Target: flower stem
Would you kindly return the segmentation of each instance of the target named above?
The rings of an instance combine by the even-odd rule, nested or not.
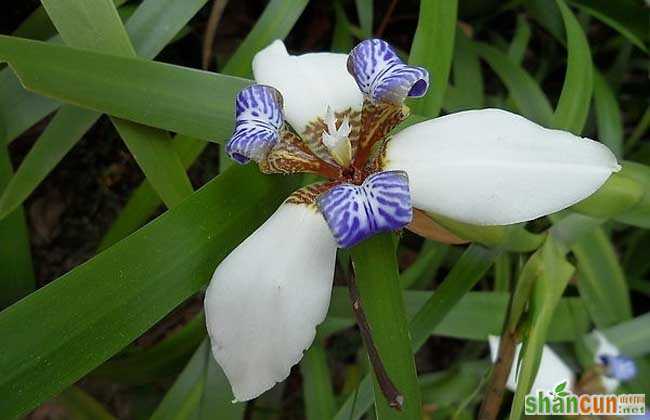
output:
[[[380,389],[390,406],[400,411],[403,406],[404,398],[395,386],[387,373],[372,337],[372,333],[362,306],[361,300],[354,276],[348,279],[348,285],[354,313],[358,325],[374,372]]]
[[[378,419],[421,419],[421,398],[409,335],[398,271],[392,234],[381,234],[364,241],[351,250],[356,279],[350,282],[350,290],[354,309],[374,371],[375,405]]]

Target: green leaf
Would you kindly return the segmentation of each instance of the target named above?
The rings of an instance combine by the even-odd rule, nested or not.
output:
[[[601,218],[609,218],[616,217],[638,207],[643,207],[643,200],[644,192],[643,183],[634,177],[635,169],[629,162],[623,162],[623,168],[620,172],[612,174],[603,185],[592,195],[571,207],[572,210],[581,213],[594,217]]]
[[[524,398],[531,388],[537,373],[542,354],[543,347],[547,337],[551,320],[570,277],[574,271],[573,266],[566,261],[560,245],[552,236],[548,236],[543,247],[540,251],[541,264],[539,276],[534,280],[531,304],[530,327],[524,339],[525,344],[520,361],[520,366],[516,390],[510,414],[510,420],[519,419],[523,411]]]
[[[429,336],[449,313],[460,300],[480,279],[487,271],[499,252],[487,249],[478,245],[470,245],[458,261],[437,290],[416,313],[410,322],[410,332],[412,351],[417,351],[424,343]],[[371,380],[367,375],[360,384],[356,392],[348,398],[335,416],[335,420],[357,420],[367,411],[371,404]]]
[[[259,175],[256,167],[234,167],[216,178],[188,199],[133,235],[0,313],[0,336],[13,344],[0,354],[0,393],[4,396],[0,405],[0,418],[10,418],[30,409],[71,384],[116,353],[154,324],[184,300],[204,286],[216,265],[238,244],[271,214],[282,199],[295,187],[290,178]],[[39,334],[25,334],[25,330],[38,330]]]
[[[56,400],[60,404],[64,406],[66,410],[67,418],[71,420],[114,420],[115,418],[97,401],[91,396],[77,387],[70,387],[59,395]]]
[[[448,246],[434,241],[426,240],[415,262],[400,274],[400,282],[403,288],[409,288],[413,286],[424,288],[429,285],[443,261],[449,248]]]
[[[35,288],[36,284],[32,266],[28,230],[22,207],[18,208],[3,220],[0,220],[0,309],[13,303],[29,293]],[[4,188],[12,175],[12,168],[7,149],[4,142],[0,141],[0,191]],[[0,139],[2,139],[2,126],[0,126]]]
[[[413,112],[425,117],[436,117],[440,111],[448,82],[454,48],[454,42],[458,3],[457,0],[431,0],[420,2],[420,8],[417,26],[409,57],[409,64],[425,67],[429,71],[430,77],[430,83],[428,91],[424,98],[419,99],[411,104]]]
[[[648,27],[647,10],[640,2],[632,0],[620,0],[613,2],[606,0],[569,0],[571,4],[575,5],[616,30],[645,52],[647,52],[647,47],[643,41],[648,38]]]
[[[641,199],[622,214],[615,216],[615,220],[644,228],[650,229],[650,167],[638,163],[626,161],[623,164],[625,176],[637,182],[643,189]]]
[[[602,329],[614,325],[631,318],[632,314],[629,292],[623,271],[620,265],[613,246],[602,228],[597,228],[590,234],[586,235],[575,244],[571,248],[578,261],[578,289],[597,328]]]
[[[517,24],[513,38],[508,48],[508,55],[514,64],[521,66],[531,36],[531,29],[524,14],[517,17]]]
[[[455,106],[448,111],[457,111],[475,108],[482,108],[484,105],[484,92],[483,79],[478,56],[471,41],[459,26],[456,29],[453,64],[454,92],[454,98]]]
[[[43,0],[43,4],[66,44],[79,48],[106,51],[117,55],[130,57],[136,55],[128,35],[111,0],[64,0],[60,1]],[[191,184],[177,155],[172,147],[167,133],[148,127],[144,127],[130,122],[112,119],[114,125],[141,167],[147,178],[169,207],[174,206],[193,191]]]
[[[98,248],[100,251],[105,249],[132,233],[142,226],[156,210],[163,204],[158,195],[149,182],[145,179],[136,189],[131,195],[126,205],[121,211],[117,218],[103,238]],[[178,154],[185,169],[187,170],[204,149],[208,143],[182,135],[177,135],[173,141],[173,146]]]
[[[96,0],[91,3],[84,0],[42,0],[43,6],[66,44],[80,48],[92,50],[107,51],[116,55],[135,56],[135,51],[132,46],[126,31],[123,26],[112,0]]]
[[[505,54],[488,44],[482,43],[475,43],[476,50],[480,57],[485,60],[492,69],[504,83],[519,112],[526,117],[544,126],[548,126],[551,121],[553,112],[550,104],[547,98],[534,78],[521,67],[517,65]]]
[[[408,332],[408,327],[398,275],[398,270],[392,234],[388,233],[375,236],[352,248],[352,257],[362,306],[367,317],[373,340],[388,375],[404,399],[402,410],[399,411],[389,406],[386,397],[382,394],[375,376],[374,384],[375,406],[378,419],[421,419],[421,399],[414,359]]]
[[[178,372],[180,366],[184,364],[206,336],[205,317],[201,312],[180,329],[153,346],[145,348],[130,348],[121,354],[101,365],[91,373],[92,376],[113,381],[122,384],[128,384],[139,385],[170,376]]]
[[[624,321],[618,324],[605,329],[602,331],[611,342],[617,346],[622,353],[630,357],[641,357],[650,354],[650,312],[634,318]]]
[[[1,193],[0,200],[0,220],[19,206],[48,174],[62,159],[73,146],[80,140],[83,135],[99,118],[99,114],[93,111],[82,109],[69,105],[64,105],[53,118],[27,155],[23,160],[15,174],[4,189],[0,188]]]
[[[309,420],[331,420],[335,412],[336,406],[330,376],[330,372],[327,363],[327,355],[321,343],[316,340],[305,353],[300,364],[300,368],[303,379],[303,391],[305,403],[306,417]]]
[[[270,2],[263,14],[267,18],[258,20],[253,31],[259,35],[253,38],[252,35],[238,48],[244,52],[236,52],[226,65],[226,69],[232,75],[243,76],[249,73],[250,63],[254,55],[258,51],[251,49],[256,45],[265,46],[277,38],[284,38],[298,19],[299,13],[282,14],[283,10],[277,6],[277,2]],[[99,249],[103,249],[138,229],[161,204],[152,190],[150,185],[145,181],[133,194],[125,207],[102,241]],[[180,135],[175,139],[174,144],[184,166],[188,168],[200,154],[205,145],[190,137]],[[134,18],[129,21],[133,28],[139,27],[136,23],[140,21],[147,22],[147,20]],[[187,7],[183,6],[172,9],[181,12]],[[225,166],[220,161],[220,170],[224,170]],[[172,6],[177,6],[178,0],[166,0],[175,2]],[[139,39],[135,34],[131,34],[132,39]],[[172,11],[164,11],[165,17]],[[149,3],[145,2],[140,8],[143,8]],[[136,13],[134,16],[141,16]],[[143,12],[142,16],[146,16]]]
[[[502,329],[508,304],[509,294],[501,292],[468,292],[453,306],[440,322],[435,325],[428,335],[442,336],[470,340],[477,340],[484,341],[490,335],[499,335]],[[591,319],[580,297],[562,298],[552,319],[552,327],[549,331],[548,341],[559,342],[573,341],[575,337],[581,335],[589,330],[591,326]],[[335,286],[329,310],[325,323],[335,322],[345,328],[354,324],[354,319],[346,288]],[[411,320],[433,296],[432,291],[421,291],[405,290],[403,293],[407,316]]]
[[[307,4],[307,0],[271,0],[253,29],[247,36],[241,45],[222,70],[223,74],[228,74],[251,78],[252,74],[251,62],[255,54],[269,44],[272,40],[277,38],[282,39],[288,34],[303,11]],[[232,103],[228,104],[232,107]]]
[[[372,38],[373,32],[373,0],[355,0],[356,10],[359,18],[359,22],[361,30],[365,38]]]
[[[567,68],[563,88],[553,116],[553,124],[555,128],[567,130],[580,135],[588,116],[593,87],[593,66],[590,49],[585,35],[578,21],[563,0],[556,0],[562,16],[566,33],[568,55],[567,60]]]
[[[100,114],[87,110],[81,110],[66,104],[54,117],[25,158],[0,199],[0,217],[20,204],[58,163],[98,118]],[[146,0],[136,10],[127,23],[127,29],[138,53],[146,57],[154,57],[171,38],[196,12],[207,0],[195,0],[191,3],[184,0]],[[21,112],[13,112],[10,119]],[[182,185],[177,187],[192,192]],[[11,77],[16,79],[11,71],[7,70]],[[170,192],[172,200],[176,190]],[[39,8],[48,19],[44,9]],[[18,88],[24,92],[23,87]],[[41,96],[30,94],[39,98]]]
[[[332,52],[347,53],[353,48],[353,42],[352,35],[350,31],[350,23],[340,1],[336,0],[333,4],[335,15],[335,20],[334,29],[332,37],[331,50]]]
[[[623,155],[623,127],[621,111],[614,92],[604,77],[596,69],[594,72],[594,104],[596,115],[598,130],[598,137],[601,142],[607,145],[620,160]]]
[[[196,138],[222,140],[231,134],[233,125],[232,99],[240,90],[250,84],[248,80],[135,58],[121,57],[68,47],[9,37],[0,36],[0,60],[8,61],[28,89],[74,104],[147,125],[189,135]],[[120,78],[113,77],[118,73],[122,74]]]

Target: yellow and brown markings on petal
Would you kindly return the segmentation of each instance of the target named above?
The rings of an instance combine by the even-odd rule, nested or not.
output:
[[[327,132],[327,126],[325,121],[320,116],[317,119],[309,123],[301,135],[306,145],[317,157],[330,164],[336,165],[336,163],[330,154],[327,147],[323,143],[322,138],[323,132]],[[358,140],[361,128],[361,111],[350,108],[341,112],[335,112],[335,116],[338,123],[337,128],[341,124],[344,119],[347,118],[351,127],[351,131],[348,137],[352,146],[352,155],[355,155],[357,148]]]
[[[371,154],[374,145],[378,142],[386,138],[390,131],[401,122],[408,117],[409,113],[408,107],[404,105],[397,105],[386,102],[378,102],[374,103],[367,99],[364,102],[361,121],[361,133],[359,137],[359,144],[354,158],[353,165],[356,169],[361,169],[365,167]]]
[[[292,193],[285,201],[285,203],[302,204],[316,207],[316,201],[319,196],[339,183],[337,182],[330,181],[328,182],[316,183],[301,188]]]
[[[298,136],[292,132],[285,129],[282,133],[280,139],[263,160],[259,162],[259,168],[264,173],[277,173],[282,174],[305,173],[311,173],[320,174],[328,177],[335,178],[339,176],[339,169],[320,159],[312,153]]]

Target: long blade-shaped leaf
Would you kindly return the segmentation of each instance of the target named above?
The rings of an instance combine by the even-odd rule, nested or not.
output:
[[[25,217],[22,208],[18,208],[6,218],[0,221],[0,309],[9,305],[31,292],[35,286],[35,280],[33,272],[28,233]],[[12,173],[11,164],[6,146],[0,140],[0,191],[5,186]],[[0,125],[0,139],[2,139],[2,129]]]
[[[222,70],[223,73],[245,77],[252,78],[252,70],[251,63],[254,56],[258,51],[265,47],[274,39],[283,39],[290,31],[298,18],[302,13],[307,4],[308,0],[272,0],[266,8],[255,26]]]
[[[222,140],[231,134],[234,121],[232,100],[238,91],[250,84],[249,80],[134,58],[120,57],[85,50],[4,36],[0,36],[0,60],[8,61],[28,89],[74,104],[147,125],[203,139]],[[119,79],[114,74],[121,74]]]
[[[427,68],[430,74],[430,85],[427,95],[412,104],[413,112],[426,117],[436,117],[440,111],[448,82],[454,47],[455,30],[458,4],[457,0],[430,0],[420,2],[420,9],[418,23],[409,58],[409,63]]]
[[[390,406],[382,392],[378,377],[374,377],[375,403],[378,419],[421,419],[421,398],[408,330],[407,322],[399,279],[392,234],[380,234],[366,240],[352,249],[352,259],[362,307],[366,314],[371,334],[386,372],[401,394],[403,406],[400,411]]]
[[[135,57],[135,52],[127,33],[111,0],[92,1],[88,0],[43,0],[43,4],[66,44],[81,48],[106,51],[119,56]],[[114,118],[113,123],[154,188],[169,207],[176,205],[193,191],[192,187],[178,156],[172,147],[167,133]]]
[[[568,130],[578,134],[582,131],[588,115],[593,89],[593,65],[589,45],[583,30],[576,18],[563,0],[556,0],[563,18],[566,34],[568,55],[567,60],[567,68],[563,88],[553,118],[553,124],[556,128]]]
[[[31,408],[72,383],[114,354],[160,319],[185,299],[200,289],[207,281],[216,264],[223,258],[275,209],[281,199],[291,190],[290,179],[258,175],[255,167],[234,167],[211,182],[188,199],[135,234],[0,313],[0,336],[13,346],[0,352],[0,418],[11,418]],[[38,334],[25,334],[26,330],[38,331]]]

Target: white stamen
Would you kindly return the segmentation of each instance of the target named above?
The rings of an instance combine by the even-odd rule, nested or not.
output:
[[[352,158],[352,153],[351,144],[348,136],[351,132],[351,127],[348,118],[344,118],[337,130],[336,125],[337,120],[333,109],[328,105],[326,110],[325,123],[327,127],[327,131],[323,131],[322,138],[323,143],[328,149],[335,161],[344,167],[349,166]]]

